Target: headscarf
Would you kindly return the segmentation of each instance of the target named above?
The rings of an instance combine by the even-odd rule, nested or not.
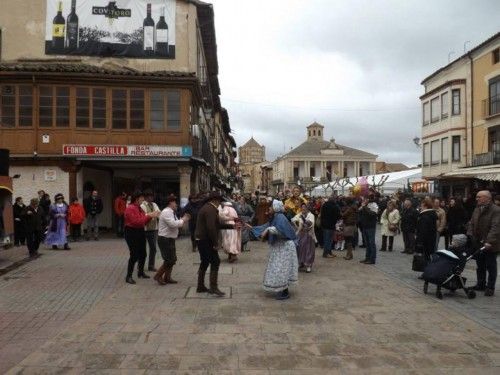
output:
[[[273,211],[276,213],[283,213],[284,211],[284,206],[282,202],[278,200],[273,200],[272,205]]]

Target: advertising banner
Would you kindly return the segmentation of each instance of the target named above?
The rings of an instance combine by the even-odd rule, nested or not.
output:
[[[101,157],[183,157],[192,157],[192,148],[189,146],[171,146],[149,145],[96,145],[74,144],[72,145],[63,145],[63,155],[68,156]]]
[[[78,55],[108,57],[175,59],[175,40],[176,0],[47,0],[45,51],[47,55]]]

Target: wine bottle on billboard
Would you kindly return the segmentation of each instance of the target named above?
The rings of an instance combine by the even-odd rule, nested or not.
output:
[[[156,26],[156,46],[155,51],[157,56],[166,57],[169,55],[169,34],[168,25],[165,20],[165,7],[162,7],[162,13],[158,22]]]
[[[78,49],[79,45],[79,21],[78,17],[76,13],[76,0],[72,0],[71,7],[71,12],[68,16],[66,22],[66,48],[71,51]]]
[[[52,48],[54,52],[64,52],[65,34],[65,20],[62,14],[62,1],[58,1],[58,10],[57,15],[53,18],[52,37]]]
[[[143,48],[145,56],[151,56],[154,54],[155,32],[155,26],[153,18],[151,16],[151,3],[147,3],[147,16],[144,20],[143,25]]]

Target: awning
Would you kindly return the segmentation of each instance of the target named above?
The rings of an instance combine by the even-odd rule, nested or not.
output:
[[[459,178],[473,178],[488,181],[500,181],[500,165],[490,166],[464,168],[443,174],[442,177]]]
[[[10,188],[6,186],[0,185],[0,190],[5,190],[9,191],[12,195],[13,194],[13,190]]]

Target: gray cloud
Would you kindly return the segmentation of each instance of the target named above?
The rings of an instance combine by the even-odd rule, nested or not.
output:
[[[447,64],[449,51],[455,51],[451,59],[462,55],[464,41],[471,48],[497,32],[500,2],[496,0],[408,0],[404,1],[396,0],[290,0],[286,2],[275,0],[214,0],[219,53],[220,75],[223,105],[227,108],[238,145],[242,145],[252,135],[267,148],[269,160],[305,140],[305,127],[315,120],[325,125],[326,137],[335,137],[339,143],[378,154],[380,160],[416,164],[420,162],[420,151],[412,144],[412,138],[420,133],[420,102],[418,98],[423,91],[420,81],[440,67]]]

